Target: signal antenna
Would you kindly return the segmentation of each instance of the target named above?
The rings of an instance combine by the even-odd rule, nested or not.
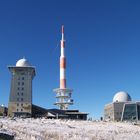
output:
[[[60,43],[61,45],[60,61],[60,88],[54,89],[54,92],[56,92],[56,98],[57,100],[55,104],[56,105],[61,109],[64,110],[68,109],[68,106],[73,104],[73,100],[71,99],[71,95],[73,91],[72,89],[66,88],[66,64],[65,51],[65,47],[64,32],[64,26],[62,25],[61,31],[62,35]]]

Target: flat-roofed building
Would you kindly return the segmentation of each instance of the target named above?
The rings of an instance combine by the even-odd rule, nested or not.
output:
[[[104,110],[104,118],[105,120],[118,121],[132,121],[136,120],[134,121],[140,120],[140,102],[138,102],[132,101],[130,95],[127,93],[122,91],[117,93],[116,93],[113,99],[113,102],[105,105]]]

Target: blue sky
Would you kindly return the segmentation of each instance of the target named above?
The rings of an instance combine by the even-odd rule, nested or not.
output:
[[[56,108],[53,104],[55,101],[55,94],[52,90],[59,86],[59,62],[60,48],[56,46],[60,43],[61,35],[61,25],[65,25],[66,52],[67,62],[67,87],[75,89],[72,95],[75,103],[70,109],[78,109],[84,112],[90,112],[89,117],[98,118],[103,115],[103,109],[105,104],[111,102],[114,95],[117,91],[123,90],[128,92],[131,96],[133,100],[140,100],[140,94],[140,44],[140,1],[118,0],[66,0],[26,0],[22,1],[16,0],[6,0],[4,1],[0,1],[0,76],[0,104],[8,104],[10,88],[10,80],[11,76],[7,66],[10,65],[15,65],[16,61],[24,56],[25,56],[32,65],[36,67],[36,76],[33,81],[33,103],[48,108]]]

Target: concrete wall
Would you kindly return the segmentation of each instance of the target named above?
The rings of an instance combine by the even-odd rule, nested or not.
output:
[[[9,101],[8,112],[8,116],[11,116],[11,118],[14,114],[14,112],[25,112],[31,114],[32,112],[32,104],[31,103],[27,103],[23,102],[25,103],[10,102]],[[21,105],[22,103],[22,107]],[[17,106],[17,104],[18,104],[18,105]]]
[[[118,121],[122,121],[121,120],[123,109],[123,105],[124,107],[125,102],[114,102],[114,120]]]
[[[35,74],[35,69],[31,67],[9,67],[9,69],[12,75],[11,81],[11,85],[9,101],[8,110],[8,114],[9,116],[13,116],[13,113],[16,112],[21,112],[32,113],[32,80]]]
[[[105,105],[104,110],[104,119],[106,120],[110,119],[108,120],[114,120],[114,104],[112,103]]]
[[[112,102],[112,103],[105,105],[104,112],[104,117],[105,121],[107,119],[114,121],[121,121],[122,114],[123,110],[123,105],[124,107],[125,102]]]

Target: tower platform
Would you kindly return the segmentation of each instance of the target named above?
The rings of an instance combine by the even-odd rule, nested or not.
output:
[[[62,88],[57,88],[53,90],[56,94],[56,102],[53,104],[59,106],[60,109],[64,110],[68,109],[68,106],[73,104],[73,99],[71,99],[71,95],[73,91],[72,89],[67,88],[61,89]]]

